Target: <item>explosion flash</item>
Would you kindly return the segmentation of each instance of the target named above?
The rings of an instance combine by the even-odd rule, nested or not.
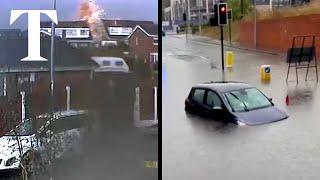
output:
[[[102,19],[105,13],[103,9],[98,6],[94,0],[85,0],[81,3],[80,8],[80,15],[81,19],[86,21],[88,24],[90,28],[91,34],[93,38],[94,41],[99,42],[107,38],[107,35]]]

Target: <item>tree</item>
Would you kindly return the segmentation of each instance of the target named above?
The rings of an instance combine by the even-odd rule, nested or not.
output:
[[[233,20],[238,20],[242,18],[241,9],[241,1],[239,0],[229,0],[227,1],[228,5],[228,8],[233,10],[232,11]],[[243,11],[243,15],[245,15],[249,13],[253,8],[252,5],[251,0],[242,0]]]

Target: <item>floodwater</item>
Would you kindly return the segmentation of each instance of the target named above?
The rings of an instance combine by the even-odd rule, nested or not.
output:
[[[235,57],[233,69],[226,69],[224,74],[221,70],[221,51],[220,46],[208,43],[194,36],[186,42],[184,35],[168,35],[163,38],[162,79],[162,106],[163,112],[162,129],[162,175],[164,180],[221,179],[242,179],[246,180],[253,179],[320,179],[320,173],[320,92],[319,85],[316,81],[315,70],[310,68],[308,81],[304,80],[306,70],[298,70],[300,83],[296,84],[295,69],[291,68],[288,84],[286,80],[287,66],[284,55],[273,55],[265,53],[226,48],[224,49],[233,51]],[[228,80],[245,82],[257,87],[269,97],[273,98],[275,105],[289,114],[290,118],[278,122],[256,126],[240,126],[219,122],[193,115],[186,114],[184,110],[184,101],[193,85],[199,83],[220,80]],[[259,67],[264,64],[271,65],[271,80],[268,84],[260,81]],[[289,104],[286,106],[286,96],[289,96]]]

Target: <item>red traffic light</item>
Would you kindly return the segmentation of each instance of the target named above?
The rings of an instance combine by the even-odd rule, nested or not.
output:
[[[225,7],[221,7],[220,11],[223,12],[227,11],[226,10],[226,8]]]

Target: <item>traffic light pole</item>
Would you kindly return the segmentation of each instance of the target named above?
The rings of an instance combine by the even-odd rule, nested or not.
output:
[[[224,26],[220,25],[221,37],[221,50],[222,64],[222,69],[224,72],[224,52],[223,37],[223,27]]]
[[[186,40],[188,39],[187,26],[187,22],[185,20],[185,28]]]
[[[227,20],[229,21],[229,43],[231,46],[231,20]]]

